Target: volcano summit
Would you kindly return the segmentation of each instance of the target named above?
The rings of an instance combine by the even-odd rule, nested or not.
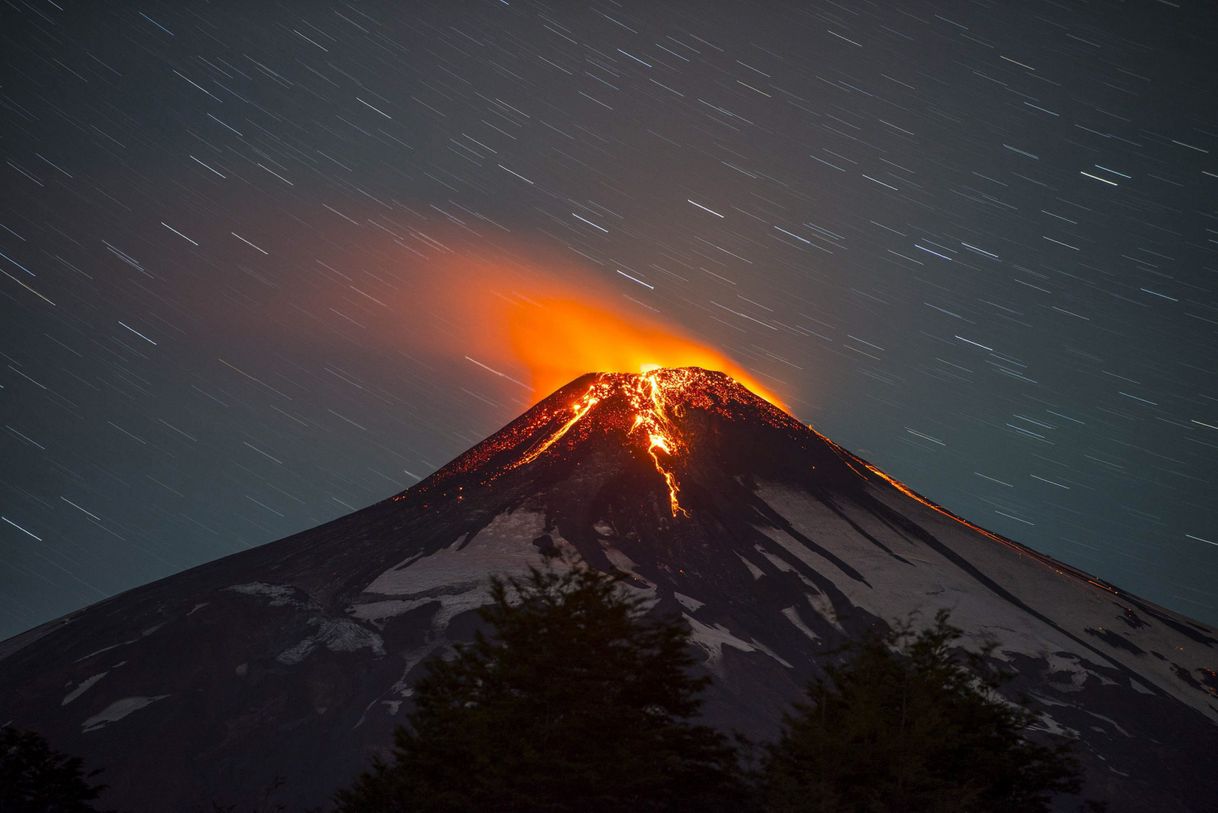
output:
[[[865,630],[917,611],[928,620],[945,607],[974,644],[992,636],[995,656],[1019,676],[1008,688],[1029,697],[1047,732],[1077,735],[1088,797],[1108,801],[1111,810],[1210,810],[1218,796],[1213,759],[1218,750],[1218,635],[1211,629],[1134,597],[949,513],[720,373],[683,368],[586,375],[572,382],[419,484],[383,502],[303,533],[132,590],[0,644],[0,719],[40,731],[57,747],[105,769],[106,805],[137,810],[186,810],[213,801],[251,805],[277,775],[286,781],[279,796],[292,810],[321,804],[391,741],[392,728],[403,721],[425,659],[472,635],[490,574],[519,574],[550,550],[568,550],[598,569],[620,571],[664,613],[684,614],[713,683],[706,707],[708,722],[762,739],[774,736],[782,713],[837,646]]]

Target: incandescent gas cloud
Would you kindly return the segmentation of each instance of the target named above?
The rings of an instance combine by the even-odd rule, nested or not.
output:
[[[412,311],[428,310],[444,322],[442,330],[420,340],[436,353],[455,360],[463,357],[529,389],[534,403],[579,376],[589,372],[641,372],[657,368],[698,367],[723,371],[759,395],[782,407],[781,400],[731,358],[679,329],[586,270],[554,261],[524,262],[501,255],[492,257],[469,253],[455,253],[446,257],[428,289],[408,305]]]

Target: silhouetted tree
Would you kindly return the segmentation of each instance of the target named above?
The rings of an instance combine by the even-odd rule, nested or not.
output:
[[[393,763],[379,761],[336,798],[340,811],[540,811],[711,810],[731,807],[743,801],[744,791],[733,747],[720,732],[693,723],[707,679],[692,676],[687,626],[678,619],[648,618],[643,601],[628,594],[614,577],[581,567],[559,570],[548,566],[520,579],[492,579],[491,604],[479,611],[490,629],[447,659],[435,659],[413,692],[416,705],[407,726],[396,729]]]
[[[1077,792],[1080,786],[1079,769],[1068,741],[1052,747],[1030,741],[1025,735],[1036,715],[997,696],[994,691],[1007,678],[986,666],[992,644],[979,654],[961,652],[952,646],[962,632],[949,624],[947,611],[939,611],[933,626],[915,635],[907,623],[886,634],[873,634],[847,648],[850,655],[844,664],[827,668],[826,677],[810,684],[805,701],[786,717],[780,739],[765,750],[761,780],[763,803],[768,810],[831,813],[885,811],[981,811],[1022,813],[1047,810],[1054,794]]]
[[[35,732],[4,726],[0,731],[0,810],[4,813],[77,813],[96,810],[91,804],[107,786],[90,782],[101,770],[84,773],[81,759],[53,751],[43,737]]]

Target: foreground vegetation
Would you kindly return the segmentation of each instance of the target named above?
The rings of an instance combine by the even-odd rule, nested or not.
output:
[[[1027,737],[1036,716],[995,693],[1005,677],[990,668],[990,649],[971,654],[956,646],[960,633],[941,611],[930,626],[916,631],[908,621],[864,637],[838,653],[785,718],[777,741],[759,747],[696,722],[709,678],[694,676],[688,626],[679,618],[657,618],[613,576],[569,564],[535,569],[524,579],[492,580],[491,603],[480,611],[487,630],[446,658],[435,658],[415,688],[408,724],[397,729],[391,760],[378,760],[333,800],[340,813],[519,811],[813,811],[827,813],[990,811],[994,813],[1046,811],[1057,795],[1077,793],[1082,782],[1068,741],[1048,745]],[[0,735],[0,813],[74,813],[95,810],[93,804],[103,790],[77,759],[56,752],[38,735],[5,727]],[[283,809],[265,802],[258,809]]]
[[[785,718],[779,740],[758,749],[695,722],[707,679],[693,677],[688,628],[680,618],[656,619],[610,575],[578,568],[533,570],[524,580],[494,580],[491,604],[480,612],[489,629],[448,659],[437,659],[414,689],[416,706],[407,726],[398,728],[392,761],[378,761],[335,800],[343,813],[406,811],[597,811],[636,810],[913,811],[1047,811],[1055,795],[1078,792],[1081,778],[1068,741],[1046,746],[1026,737],[1035,715],[995,694],[1004,677],[987,667],[989,650],[970,654],[953,646],[961,634],[941,611],[930,627],[917,632],[907,623],[869,635],[846,649]]]

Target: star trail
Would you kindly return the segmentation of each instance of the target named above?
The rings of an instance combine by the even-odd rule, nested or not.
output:
[[[1218,9],[1205,2],[803,2],[83,3],[4,0],[0,27],[0,638],[173,572],[319,524],[405,489],[516,416],[534,400],[524,367],[503,361],[460,301],[464,285],[523,309],[544,337],[548,310],[527,283],[538,273],[596,293],[608,308],[670,326],[729,357],[806,423],[964,518],[1192,617],[1218,622],[1218,508],[1214,476],[1218,432],[1218,96],[1215,92]],[[473,262],[503,273],[462,277]]]

